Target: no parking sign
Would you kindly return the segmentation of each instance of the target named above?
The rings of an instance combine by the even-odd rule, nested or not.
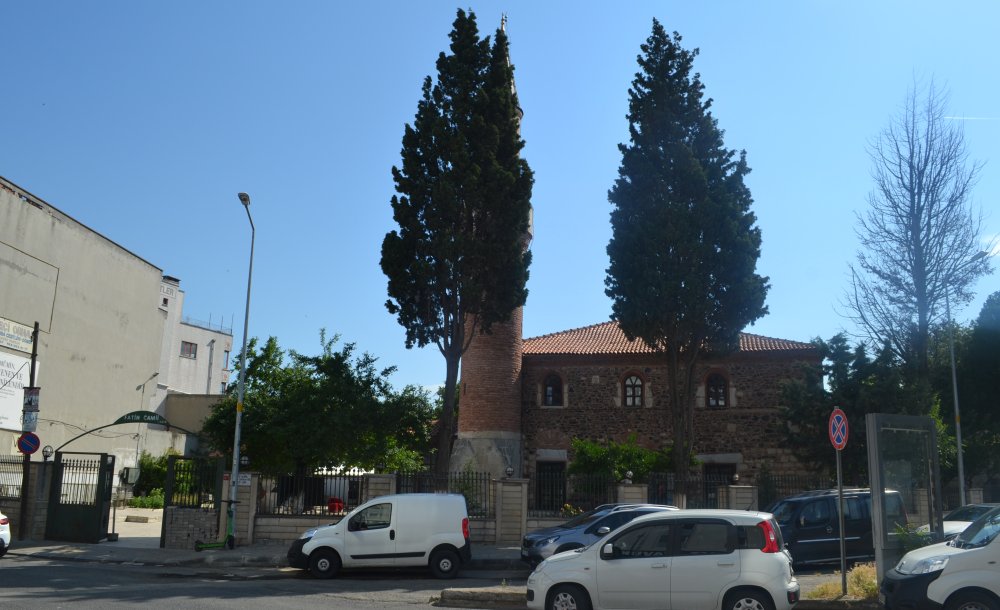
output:
[[[834,448],[839,451],[844,449],[847,443],[849,432],[848,420],[845,413],[839,408],[835,408],[831,414],[829,420],[828,430],[830,440]]]

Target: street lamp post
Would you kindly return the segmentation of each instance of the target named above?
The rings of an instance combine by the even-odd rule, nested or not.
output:
[[[951,371],[953,391],[953,398],[956,438],[957,450],[957,463],[959,486],[959,505],[963,507],[966,503],[964,466],[959,401],[954,343],[954,333],[950,307],[950,286],[946,284],[945,289],[946,316],[948,323],[948,333]],[[988,252],[979,252],[958,268],[974,263],[988,256]]]
[[[240,192],[237,196],[246,211],[251,228],[251,241],[244,324],[241,355],[241,364],[238,378],[237,401],[233,451],[228,509],[229,530],[230,534],[226,541],[230,549],[235,545],[235,533],[236,503],[240,458],[241,426],[247,362],[247,340],[252,276],[255,229],[249,209],[250,199],[248,194]]]

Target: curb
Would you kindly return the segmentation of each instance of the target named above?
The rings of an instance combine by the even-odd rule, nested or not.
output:
[[[506,587],[498,586],[479,588],[452,588],[443,590],[440,597],[434,605],[440,607],[471,608],[527,608],[526,593],[519,587]],[[839,599],[841,600],[802,600],[796,604],[795,610],[877,610],[881,608],[877,601],[865,600]]]

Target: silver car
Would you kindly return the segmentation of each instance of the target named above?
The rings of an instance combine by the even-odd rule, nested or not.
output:
[[[673,506],[646,504],[606,504],[581,514],[563,524],[537,530],[527,534],[522,540],[521,551],[521,559],[533,567],[554,554],[584,547],[598,540],[608,533],[629,522],[636,517],[658,511],[679,510]]]

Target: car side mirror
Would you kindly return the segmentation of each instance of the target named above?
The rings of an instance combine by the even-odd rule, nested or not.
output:
[[[615,550],[613,544],[609,542],[604,545],[601,550],[600,555],[601,559],[613,559],[616,557]]]
[[[612,530],[607,526],[602,526],[596,531],[597,535],[603,536],[610,532]]]
[[[358,522],[354,520],[349,520],[348,523],[348,531],[356,531],[359,529]]]

